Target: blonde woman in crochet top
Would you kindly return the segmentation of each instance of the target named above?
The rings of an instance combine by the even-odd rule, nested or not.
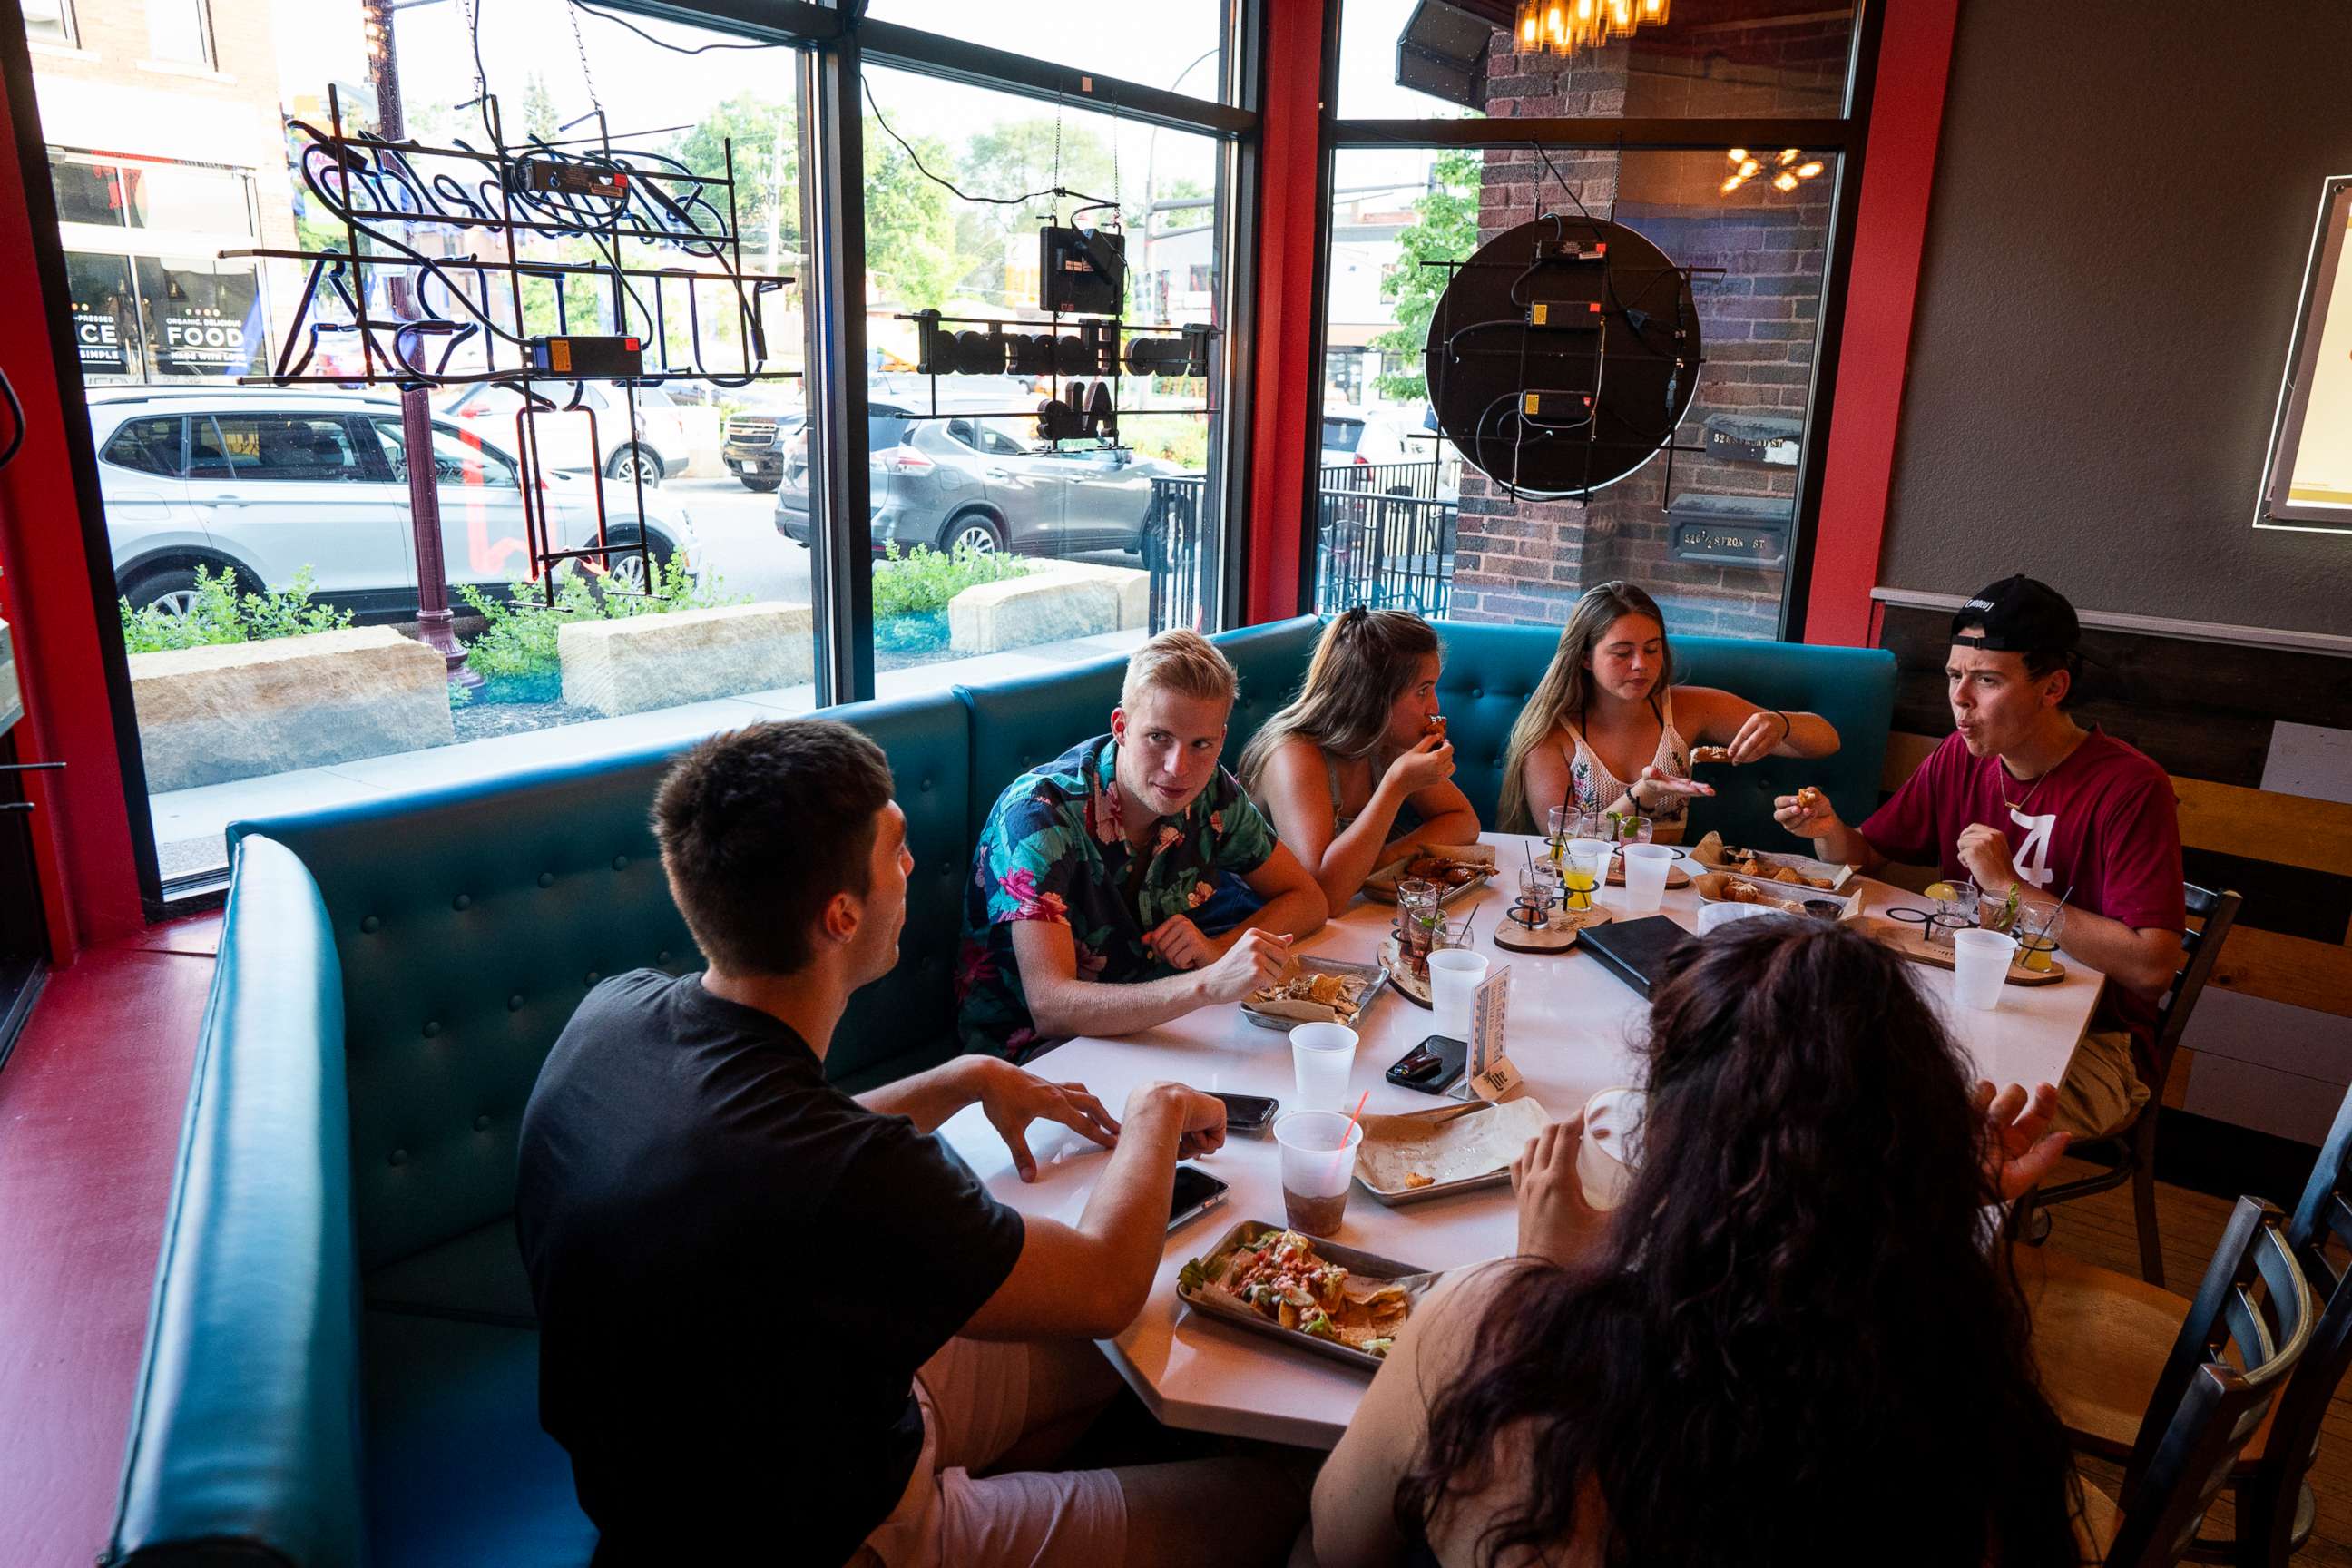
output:
[[[1726,690],[1673,685],[1672,658],[1661,612],[1651,595],[1631,584],[1614,581],[1590,589],[1573,609],[1548,672],[1512,731],[1501,784],[1501,831],[1545,832],[1550,809],[1566,804],[1590,813],[1633,810],[1652,820],[1655,842],[1680,843],[1691,798],[1715,793],[1691,776],[1691,752],[1701,744],[1722,748],[1726,763],[1744,763],[1769,755],[1815,757],[1835,752],[1841,742],[1833,727],[1816,714],[1764,709]]]

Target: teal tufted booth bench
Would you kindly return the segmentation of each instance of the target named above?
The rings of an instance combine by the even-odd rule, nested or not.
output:
[[[233,827],[234,881],[198,1051],[108,1563],[226,1565],[580,1564],[592,1555],[594,1533],[574,1503],[567,1458],[537,1426],[535,1324],[510,1222],[517,1126],[542,1058],[580,998],[603,976],[642,964],[683,971],[700,962],[665,888],[646,816],[656,781],[679,747],[667,747]],[[995,795],[1019,771],[1107,728],[1123,666],[1110,659],[1050,676],[833,710],[873,736],[890,757],[916,864],[899,972],[854,999],[828,1065],[854,1090],[933,1065],[953,1049],[951,971],[971,846]],[[1873,804],[1892,699],[1893,660],[1883,653],[1680,639],[1690,679],[1728,684],[1760,701],[1827,712],[1846,735],[1846,752],[1804,770],[1850,813]],[[1554,634],[1539,628],[1447,626],[1444,694],[1471,798],[1491,818],[1507,728],[1549,659]],[[1244,681],[1226,759],[1297,684],[1318,626],[1304,618],[1221,637]],[[1776,775],[1716,804],[1743,832]]]

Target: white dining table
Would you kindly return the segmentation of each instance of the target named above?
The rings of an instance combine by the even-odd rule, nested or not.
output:
[[[1338,1442],[1367,1385],[1368,1374],[1190,1311],[1176,1296],[1175,1273],[1243,1219],[1284,1222],[1276,1146],[1270,1135],[1234,1136],[1199,1165],[1231,1184],[1225,1203],[1171,1235],[1152,1292],[1139,1318],[1100,1347],[1157,1418],[1172,1426],[1327,1448]],[[1543,954],[1507,952],[1492,942],[1517,891],[1513,870],[1541,840],[1486,833],[1503,869],[1486,888],[1447,907],[1449,918],[1475,915],[1473,946],[1511,974],[1504,1038],[1507,1055],[1553,1121],[1573,1114],[1598,1090],[1642,1081],[1636,1050],[1648,1004],[1595,957],[1576,948]],[[1031,1069],[1057,1081],[1081,1081],[1116,1112],[1134,1086],[1156,1079],[1294,1101],[1293,1059],[1286,1034],[1250,1023],[1237,1005],[1219,1005],[1118,1039],[1079,1037],[1032,1061]],[[1999,1083],[2058,1083],[2091,1016],[2105,978],[2065,955],[2065,977],[2053,984],[2004,986],[2000,1006],[1986,1012],[1953,1004],[1951,972],[1923,964],[1910,966],[1978,1071]],[[1507,1184],[1388,1208],[1357,1184],[1335,1241],[1423,1269],[1444,1269],[1504,1257],[1516,1250],[1516,1208]],[[950,1121],[940,1133],[1003,1202],[1025,1214],[1076,1222],[1108,1155],[1076,1134],[1045,1122],[1031,1130],[1038,1179],[1022,1183],[1002,1140],[973,1106]],[[1384,1070],[1435,1028],[1435,1016],[1388,986],[1361,1016],[1349,1105],[1369,1089],[1366,1114],[1409,1112],[1446,1102],[1385,1081]],[[1360,899],[1297,948],[1302,955],[1372,964],[1391,927],[1392,906]],[[1864,879],[1865,911],[1927,907],[1921,896]],[[1691,887],[1669,888],[1660,912],[1695,930],[1701,903]],[[1627,919],[1623,889],[1602,889],[1601,903]]]

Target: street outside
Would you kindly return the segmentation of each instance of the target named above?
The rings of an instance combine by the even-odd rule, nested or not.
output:
[[[697,569],[718,571],[729,594],[750,595],[753,599],[811,602],[810,551],[778,533],[773,523],[775,497],[749,490],[730,475],[703,473],[704,460],[698,459],[692,475],[666,481],[656,492],[665,503],[686,508],[703,547]],[[1074,560],[1133,569],[1141,565],[1139,556],[1118,550],[1078,553]]]

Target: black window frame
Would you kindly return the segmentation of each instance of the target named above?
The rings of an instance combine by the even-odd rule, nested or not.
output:
[[[1327,15],[1316,227],[1316,264],[1311,306],[1312,363],[1327,363],[1335,170],[1340,153],[1360,148],[1523,148],[1534,142],[1549,152],[1598,151],[1629,153],[1795,145],[1835,161],[1835,180],[1813,368],[1798,462],[1794,521],[1783,568],[1778,640],[1802,642],[1820,516],[1822,464],[1832,420],[1845,307],[1885,0],[1854,0],[1843,116],[1832,118],[1710,117],[1634,119],[1621,117],[1464,119],[1344,119],[1337,111],[1338,94],[1330,77],[1339,58],[1344,0],[1335,0]],[[1318,498],[1311,482],[1299,500],[1299,613],[1314,610]],[[1301,415],[1300,438],[1312,442],[1318,436],[1323,400],[1317,395]]]

